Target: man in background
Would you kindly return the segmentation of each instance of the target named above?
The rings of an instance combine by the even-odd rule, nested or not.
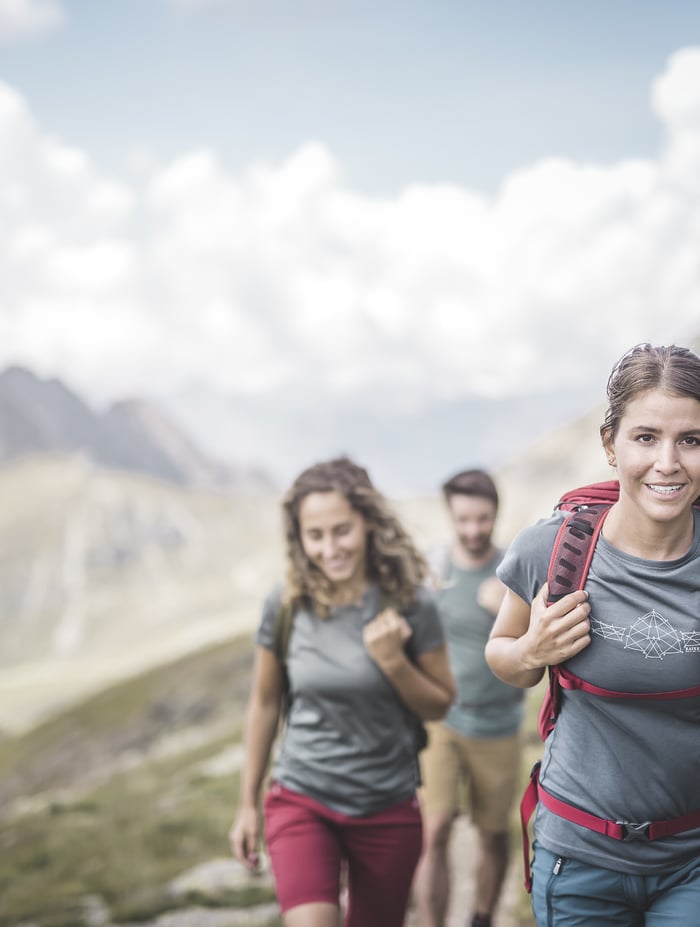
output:
[[[523,714],[523,692],[496,679],[484,659],[484,649],[505,589],[494,573],[504,554],[492,541],[498,509],[498,494],[493,479],[481,469],[460,472],[446,481],[442,489],[454,531],[453,541],[431,558],[438,601],[454,675],[458,684],[458,697],[444,720],[429,726],[429,744],[421,756],[423,783],[424,845],[413,888],[421,927],[445,927],[450,891],[449,840],[455,820],[464,806],[460,793],[466,795],[466,807],[476,830],[475,881],[472,915],[467,927],[490,927],[508,866],[510,846],[509,830],[511,813],[520,782],[520,730]]]

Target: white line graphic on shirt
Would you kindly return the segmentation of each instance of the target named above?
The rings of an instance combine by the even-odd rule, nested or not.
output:
[[[617,626],[600,621],[591,616],[591,632],[609,640],[616,640],[624,644],[624,649],[638,651],[644,654],[645,659],[656,659],[663,660],[666,655],[695,652],[700,644],[700,632],[679,633],[663,616],[653,609],[640,617],[629,627]]]

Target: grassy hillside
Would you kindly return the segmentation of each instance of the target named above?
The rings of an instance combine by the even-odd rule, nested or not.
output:
[[[267,879],[209,893],[174,896],[168,887],[174,878],[194,866],[229,855],[227,831],[235,812],[238,787],[236,752],[250,682],[252,643],[248,636],[214,646],[120,684],[51,719],[25,735],[0,743],[0,927],[87,927],[93,925],[146,923],[158,914],[199,903],[212,908],[241,909],[274,899]],[[540,744],[530,732],[523,777],[540,751]],[[520,903],[520,927],[532,927],[527,898]],[[532,732],[538,695],[533,694],[528,730]],[[279,923],[263,908],[261,926]],[[108,920],[95,920],[95,906],[108,913]],[[513,832],[517,855],[517,825],[514,817]]]
[[[0,729],[16,731],[116,680],[253,627],[257,620],[261,593],[279,573],[281,543],[278,499],[273,493],[260,490],[221,492],[186,489],[132,474],[98,470],[80,458],[50,457],[23,460],[0,471]]]
[[[249,639],[238,639],[209,649],[112,688],[45,723],[27,735],[0,743],[0,847],[0,927],[26,924],[35,927],[80,927],[89,923],[96,898],[108,911],[111,924],[142,920],[195,901],[241,908],[273,897],[268,881],[205,897],[174,897],[167,887],[170,880],[191,867],[217,857],[228,856],[227,830],[235,810],[239,776],[230,752],[240,739],[240,725],[250,682],[252,646]]]

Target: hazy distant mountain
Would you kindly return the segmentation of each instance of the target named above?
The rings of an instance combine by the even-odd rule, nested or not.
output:
[[[290,482],[299,471],[316,460],[346,452],[367,467],[376,483],[387,495],[435,491],[450,473],[468,466],[500,467],[550,429],[583,413],[600,397],[566,385],[553,394],[530,394],[525,383],[521,395],[503,400],[480,397],[427,402],[419,407],[403,402],[401,396],[373,391],[342,401],[328,399],[321,389],[302,406],[291,397],[230,396],[202,386],[188,388],[162,400],[170,415],[209,452],[228,460],[236,448],[245,450],[245,460],[257,460],[281,486]]]
[[[206,454],[156,406],[142,399],[118,402],[105,413],[97,413],[79,396],[58,379],[43,380],[27,369],[15,366],[0,373],[0,463],[23,455],[50,452],[81,452],[95,462],[104,466],[138,472],[187,485],[223,485],[239,482],[266,482],[261,471],[243,469],[219,463]]]
[[[102,687],[112,680],[248,628],[254,628],[263,596],[280,573],[281,536],[278,498],[274,492],[250,487],[221,489],[186,487],[142,475],[94,466],[85,456],[45,455],[19,458],[0,468],[0,729],[20,722],[21,713],[55,709],[81,691]]]
[[[610,468],[600,442],[599,429],[605,415],[605,404],[600,404],[582,416],[545,434],[499,469],[497,474],[503,497],[499,525],[500,532],[507,542],[521,528],[550,513],[564,491],[593,482],[616,479],[615,471]]]

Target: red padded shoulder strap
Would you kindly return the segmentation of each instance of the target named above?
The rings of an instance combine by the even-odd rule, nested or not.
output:
[[[583,588],[593,555],[596,543],[609,509],[609,504],[596,504],[584,508],[576,509],[564,519],[557,533],[550,559],[548,575],[548,602],[551,604],[571,592]]]
[[[611,505],[619,499],[619,480],[610,480],[586,485],[568,491],[563,494],[556,506],[557,509],[572,510],[591,505]]]

